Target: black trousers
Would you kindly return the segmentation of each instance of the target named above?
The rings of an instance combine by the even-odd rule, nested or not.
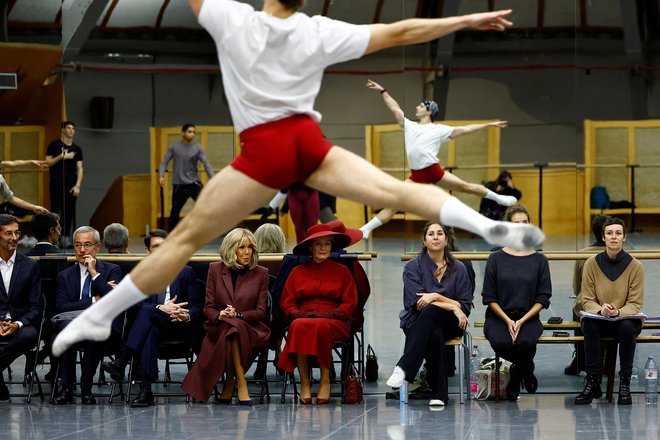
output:
[[[427,372],[427,380],[432,390],[432,399],[440,399],[447,402],[448,398],[448,384],[446,351],[444,345],[446,340],[453,339],[462,335],[463,331],[458,326],[458,320],[454,314],[438,307],[429,305],[421,310],[417,319],[411,328],[406,331],[406,338],[404,352],[397,365],[405,371],[407,381],[412,382],[421,366],[423,361],[426,360]]]
[[[538,316],[530,320],[523,324],[518,333],[515,343],[513,342],[506,323],[496,316],[490,316],[486,318],[484,326],[484,334],[497,355],[511,362],[523,371],[532,363],[536,352],[537,342],[543,331],[543,328]]]
[[[62,235],[72,238],[73,231],[75,230],[76,206],[77,197],[74,196],[69,192],[73,185],[68,188],[51,185],[50,194],[51,212],[59,214],[60,218],[60,225],[62,228]]]
[[[0,384],[3,380],[2,377],[2,372],[17,358],[31,349],[36,345],[38,334],[37,330],[32,326],[28,324],[25,324],[12,335],[4,337],[0,337],[0,341],[7,342],[9,343],[0,349]]]
[[[601,375],[601,338],[606,337],[613,337],[619,345],[620,371],[622,375],[630,375],[632,372],[633,362],[636,345],[636,338],[640,333],[642,328],[642,324],[641,320],[633,319],[626,319],[618,321],[606,321],[594,319],[582,319],[582,328],[584,335],[584,341],[586,368],[587,374]]]
[[[201,184],[191,183],[193,184],[187,184],[173,185],[172,200],[172,205],[169,220],[168,230],[171,231],[176,227],[180,219],[180,213],[188,198],[191,198],[196,201],[203,187]]]

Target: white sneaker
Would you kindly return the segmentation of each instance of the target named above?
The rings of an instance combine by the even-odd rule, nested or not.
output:
[[[405,380],[405,372],[398,366],[396,366],[392,374],[386,383],[388,387],[389,386],[393,388],[400,388]]]
[[[445,405],[444,401],[440,399],[431,399],[429,402],[429,406],[434,407],[444,407]]]

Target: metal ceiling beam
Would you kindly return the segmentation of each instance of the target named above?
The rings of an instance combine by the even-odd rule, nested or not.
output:
[[[110,0],[65,0],[62,6],[62,40],[63,62],[69,62],[75,58],[93,30],[100,17]]]

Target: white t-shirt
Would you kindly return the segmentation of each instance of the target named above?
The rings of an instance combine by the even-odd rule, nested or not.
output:
[[[224,86],[234,124],[239,132],[251,127],[297,114],[307,114],[320,123],[321,115],[312,108],[320,87],[324,69],[330,65],[361,57],[367,48],[371,35],[368,25],[355,25],[318,16],[310,17],[301,13],[295,13],[286,20],[270,16],[263,12],[254,10],[252,6],[231,0],[205,0],[199,14],[199,22],[209,33],[216,43]]]
[[[434,164],[438,163],[438,155],[441,145],[450,139],[455,127],[439,124],[419,124],[404,117],[404,138],[406,153],[409,165],[412,170],[420,170]]]

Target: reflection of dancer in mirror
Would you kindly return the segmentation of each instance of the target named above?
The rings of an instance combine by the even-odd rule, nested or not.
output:
[[[368,79],[366,86],[379,92],[388,108],[393,114],[397,122],[404,131],[404,141],[407,159],[412,173],[407,180],[418,183],[436,184],[444,189],[472,194],[492,200],[502,205],[509,206],[518,202],[515,197],[500,195],[488,189],[483,185],[466,182],[454,175],[445,171],[438,162],[438,154],[442,144],[450,140],[491,126],[501,128],[507,127],[507,121],[498,121],[489,123],[464,125],[455,127],[433,123],[438,112],[438,104],[434,101],[424,101],[416,107],[415,116],[419,122],[414,122],[406,118],[403,111],[395,99],[378,83]],[[365,239],[369,238],[371,232],[391,220],[396,213],[396,209],[386,208],[379,212],[377,216],[361,227]]]
[[[532,226],[497,222],[487,219],[437,187],[399,181],[387,175],[362,158],[325,141],[319,126],[320,114],[312,109],[326,67],[390,47],[425,42],[467,27],[489,30],[502,30],[512,24],[505,19],[510,10],[438,19],[411,19],[392,24],[354,25],[322,17],[311,18],[297,11],[305,0],[265,0],[262,12],[257,12],[248,4],[226,0],[189,0],[192,9],[216,43],[227,96],[234,123],[241,139],[242,151],[236,159],[208,182],[191,212],[181,221],[160,249],[138,264],[116,289],[83,313],[59,335],[53,346],[53,352],[57,354],[83,338],[102,339],[108,336],[112,318],[128,307],[163,289],[189,260],[195,251],[265,204],[278,190],[297,182],[303,182],[313,188],[368,205],[389,206],[407,211],[479,234],[491,243],[520,248],[534,248],[544,240],[543,232]]]

